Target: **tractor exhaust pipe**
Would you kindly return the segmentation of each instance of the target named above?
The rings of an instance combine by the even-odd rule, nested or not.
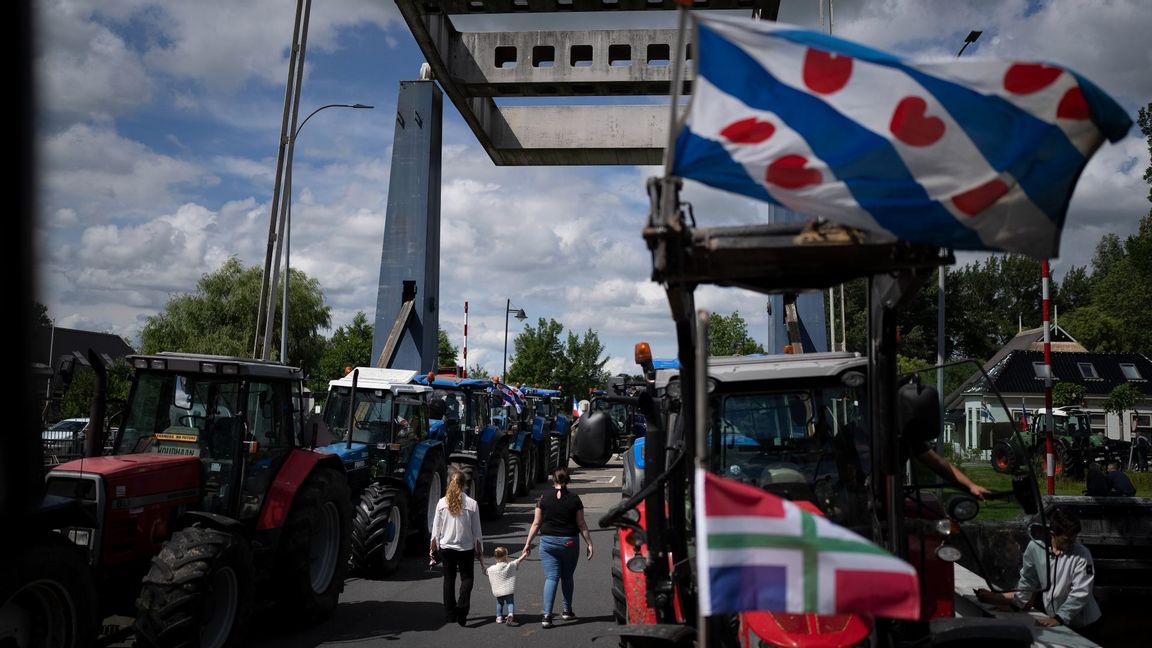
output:
[[[90,412],[89,430],[84,442],[84,457],[97,457],[102,450],[105,433],[105,418],[107,409],[108,381],[106,364],[102,358],[90,348],[87,352],[87,359],[94,373],[95,381],[93,396]]]

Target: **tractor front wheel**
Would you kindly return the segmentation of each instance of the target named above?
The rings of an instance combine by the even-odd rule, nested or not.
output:
[[[297,493],[281,534],[277,560],[275,589],[273,593],[288,618],[304,623],[315,623],[330,614],[336,607],[350,560],[352,516],[349,489],[345,478],[334,469],[319,466],[305,481]]]
[[[241,645],[252,611],[254,573],[251,552],[247,542],[240,534],[199,527],[189,527],[176,532],[152,561],[150,569],[144,579],[140,596],[136,603],[138,611],[135,626],[138,645],[154,647],[175,646],[199,646],[205,648],[222,648]]]
[[[416,524],[419,535],[419,541],[413,546],[417,548],[427,546],[430,540],[437,505],[443,494],[446,486],[445,482],[446,466],[443,453],[437,449],[429,452],[424,458],[412,497],[413,506],[412,514],[418,517]]]
[[[373,482],[363,493],[355,511],[352,533],[352,560],[356,570],[373,578],[381,578],[395,573],[399,567],[408,531],[408,508],[406,494],[397,488]]]
[[[536,445],[531,438],[526,438],[521,453],[520,469],[521,477],[516,489],[516,495],[527,495],[536,482],[539,468],[538,464],[539,460]]]
[[[29,646],[48,648],[82,648],[91,645],[97,634],[97,601],[91,571],[83,551],[62,535],[51,532],[27,538],[26,550],[4,556],[12,562],[0,568],[0,645]]]

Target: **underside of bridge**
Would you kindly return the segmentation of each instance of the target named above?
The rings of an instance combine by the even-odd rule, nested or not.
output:
[[[440,224],[439,202],[442,89],[496,165],[649,165],[661,163],[669,127],[669,105],[676,59],[683,65],[681,96],[690,96],[693,78],[691,31],[677,48],[676,4],[670,0],[395,0],[430,67],[432,80],[401,82],[379,285],[373,351],[377,364],[428,371],[435,367],[438,319]],[[692,9],[742,11],[761,19],[776,20],[781,0],[696,0]],[[454,23],[488,16],[494,21],[510,16],[533,29],[522,31],[460,31]],[[625,28],[641,15],[664,11],[669,28]],[[580,13],[606,28],[577,30],[555,29]],[[388,344],[389,333],[395,329],[399,337]],[[404,305],[416,290],[412,308]]]

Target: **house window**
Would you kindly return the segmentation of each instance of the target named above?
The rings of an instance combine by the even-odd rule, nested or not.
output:
[[[1092,363],[1078,363],[1079,370],[1083,378],[1090,380],[1098,380],[1100,379]]]
[[[1130,381],[1142,381],[1144,379],[1134,364],[1122,363],[1119,366],[1126,379]]]
[[[1048,375],[1048,366],[1043,362],[1033,362],[1032,364],[1036,379],[1045,379]]]

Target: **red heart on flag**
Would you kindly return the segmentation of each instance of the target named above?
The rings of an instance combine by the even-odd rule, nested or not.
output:
[[[721,136],[733,143],[740,144],[757,144],[767,140],[773,135],[776,129],[772,123],[753,117],[734,122],[721,131]]]
[[[1061,68],[1032,63],[1019,63],[1011,66],[1004,75],[1004,86],[1006,90],[1015,94],[1029,94],[1039,91],[1054,82],[1063,72]]]
[[[1057,117],[1065,119],[1084,120],[1090,118],[1090,112],[1088,104],[1079,85],[1068,90],[1064,95],[1058,105],[1057,110]]]
[[[805,157],[797,155],[787,155],[776,160],[769,165],[766,171],[766,181],[777,186],[788,189],[797,189],[809,185],[818,185],[822,183],[823,179],[822,173],[818,169],[806,168],[807,161]]]
[[[814,92],[822,94],[831,94],[843,88],[847,83],[852,74],[853,58],[809,48],[806,53],[803,66],[803,80],[807,87]]]
[[[1008,184],[999,179],[994,179],[984,184],[957,195],[952,198],[953,203],[961,212],[970,216],[974,216],[993,204],[1009,191]]]
[[[899,140],[911,146],[929,146],[944,137],[945,125],[941,118],[926,116],[927,103],[924,99],[914,96],[908,96],[899,102],[893,114],[890,124],[890,130]]]

